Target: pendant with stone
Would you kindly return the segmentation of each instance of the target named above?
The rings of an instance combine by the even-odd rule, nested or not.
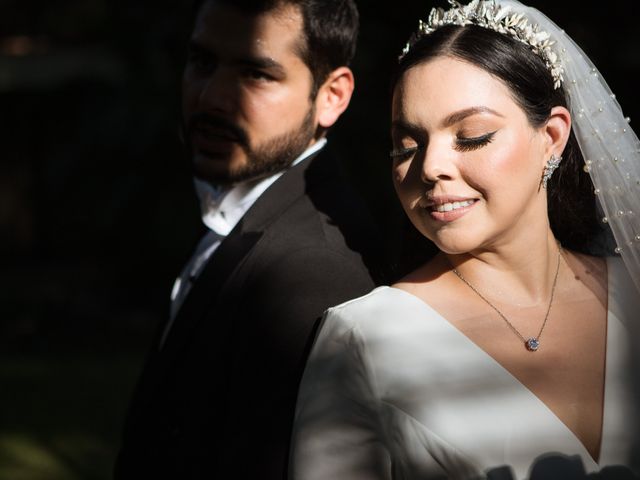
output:
[[[527,350],[532,351],[532,352],[537,351],[540,345],[539,340],[535,338],[529,338],[525,343],[525,348],[526,346]]]

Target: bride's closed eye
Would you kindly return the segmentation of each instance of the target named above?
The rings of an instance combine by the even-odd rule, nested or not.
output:
[[[395,161],[402,161],[406,160],[410,158],[421,149],[421,145],[413,145],[415,146],[397,148],[392,150],[389,154],[390,158]]]
[[[455,145],[454,147],[457,151],[464,152],[476,150],[485,146],[490,143],[493,139],[497,131],[493,131],[483,135],[475,137],[464,137],[459,134],[456,136]]]

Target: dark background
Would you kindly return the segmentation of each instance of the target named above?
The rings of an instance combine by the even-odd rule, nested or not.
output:
[[[180,78],[189,13],[188,2],[105,0],[0,0],[0,479],[109,479],[124,411],[155,325],[167,314],[169,287],[195,240],[198,212],[187,162],[183,158],[177,134]],[[398,239],[393,232],[402,218],[391,188],[387,156],[388,74],[408,35],[436,1],[397,0],[375,9],[371,1],[359,0],[363,26],[355,67],[357,90],[351,106],[329,139],[342,150],[348,174],[367,200],[392,244]],[[547,13],[582,46],[604,75],[630,118],[639,118],[640,106],[636,94],[640,69],[640,40],[637,35],[638,0],[620,0],[608,6],[601,2],[533,0],[529,3]]]

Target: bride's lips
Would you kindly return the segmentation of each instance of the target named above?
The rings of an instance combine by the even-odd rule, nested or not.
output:
[[[438,197],[426,197],[419,202],[419,206],[427,210],[429,214],[434,220],[442,222],[451,222],[460,218],[470,211],[475,205],[478,199],[474,198],[457,196],[440,196]]]

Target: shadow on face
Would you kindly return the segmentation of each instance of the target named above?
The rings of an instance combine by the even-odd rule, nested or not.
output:
[[[301,58],[303,31],[303,21],[300,11],[292,6],[279,7],[273,10],[254,14],[241,11],[230,4],[207,0],[197,15],[190,41],[188,57],[183,77],[183,118],[186,144],[192,159],[196,176],[217,183],[232,183],[267,175],[288,165],[312,143],[316,130],[314,105],[311,98],[312,76],[308,67]]]

